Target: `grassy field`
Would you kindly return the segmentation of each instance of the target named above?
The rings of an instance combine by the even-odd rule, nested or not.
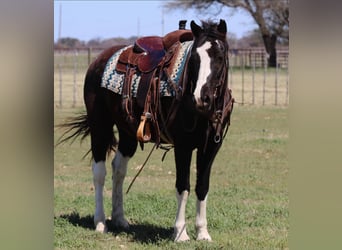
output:
[[[254,249],[288,249],[289,211],[288,179],[289,173],[287,148],[289,140],[288,117],[288,109],[283,107],[260,107],[236,105],[232,117],[231,127],[213,166],[208,201],[208,229],[213,239],[212,243],[195,241],[195,222],[196,198],[193,190],[195,181],[195,161],[191,165],[191,180],[192,188],[186,212],[190,242],[176,244],[171,239],[176,211],[175,182],[175,172],[173,152],[169,152],[163,162],[161,160],[164,150],[158,150],[153,153],[146,167],[134,184],[129,194],[124,197],[126,215],[131,224],[130,230],[125,232],[115,230],[109,225],[109,233],[101,234],[94,232],[93,220],[94,204],[94,188],[92,182],[90,157],[82,158],[89,148],[89,139],[81,144],[77,140],[72,144],[65,144],[55,148],[54,173],[54,249]],[[129,168],[124,186],[125,190],[143,162],[152,145],[147,143],[144,152],[139,149],[129,163]],[[111,174],[110,159],[107,163],[107,175],[104,192],[106,216],[111,214]],[[82,109],[63,109],[55,108],[55,123],[61,123],[65,118],[73,115]],[[61,135],[61,131],[55,130],[55,140]]]

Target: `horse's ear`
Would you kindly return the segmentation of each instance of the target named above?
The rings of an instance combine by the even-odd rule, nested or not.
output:
[[[199,36],[202,31],[203,33],[203,29],[192,20],[190,24],[192,32],[195,37],[198,37]]]
[[[221,19],[220,20],[219,24],[217,28],[220,33],[226,34],[227,32],[227,26],[225,20]]]

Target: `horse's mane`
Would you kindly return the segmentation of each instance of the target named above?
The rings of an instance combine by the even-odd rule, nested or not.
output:
[[[201,20],[201,24],[205,34],[212,37],[217,38],[226,39],[226,35],[218,31],[217,29],[218,23],[210,19],[208,20]]]

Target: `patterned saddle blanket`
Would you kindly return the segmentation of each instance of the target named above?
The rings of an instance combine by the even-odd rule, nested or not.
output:
[[[176,56],[175,54],[176,60],[172,67],[171,72],[170,79],[160,79],[160,96],[175,96],[176,93],[174,91],[170,86],[169,81],[173,81],[177,86],[182,75],[185,65],[186,59],[192,47],[193,41],[186,41],[181,43],[180,48]],[[122,94],[123,86],[125,79],[125,74],[116,70],[117,63],[121,53],[129,48],[130,48],[134,45],[130,45],[123,48],[114,53],[107,63],[102,77],[101,86],[102,87],[112,91],[117,94]],[[131,92],[133,97],[137,97],[137,92],[141,78],[141,74],[138,70],[132,77]]]

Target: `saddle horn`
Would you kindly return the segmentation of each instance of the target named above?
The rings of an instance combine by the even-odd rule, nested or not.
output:
[[[180,20],[179,23],[179,30],[185,30],[186,28],[186,24],[187,20]]]

